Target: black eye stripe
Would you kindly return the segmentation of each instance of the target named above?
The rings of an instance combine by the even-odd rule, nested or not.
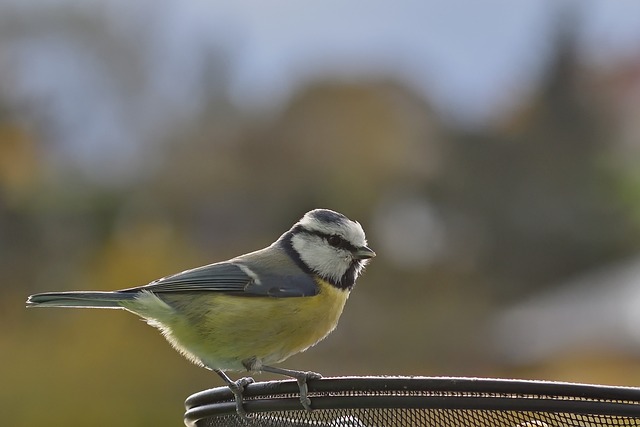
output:
[[[340,247],[344,246],[345,240],[340,237],[336,235],[332,235],[327,238],[327,242],[332,246],[336,247]]]
[[[349,250],[350,251],[355,251],[358,249],[354,245],[349,242],[342,237],[336,234],[330,234],[322,232],[315,230],[311,230],[301,227],[296,231],[300,232],[321,237],[324,239],[332,246]],[[333,239],[337,238],[341,241],[336,245],[331,243],[329,239]]]
[[[340,236],[336,235],[332,235],[326,238],[327,242],[330,246],[337,248],[349,250],[349,251],[353,252],[355,251],[355,247],[348,242],[343,238]]]
[[[356,251],[356,247],[342,237],[338,235],[332,235],[324,233],[318,233],[312,233],[324,238],[329,244],[334,247],[348,250],[352,252]]]

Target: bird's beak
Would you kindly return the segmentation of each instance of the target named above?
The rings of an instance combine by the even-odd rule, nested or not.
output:
[[[357,248],[353,253],[353,255],[355,259],[368,259],[372,258],[376,256],[376,253],[371,249],[366,246],[364,246]]]

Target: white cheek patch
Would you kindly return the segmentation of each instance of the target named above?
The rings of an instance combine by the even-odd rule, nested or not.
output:
[[[292,236],[292,245],[294,249],[299,255],[302,261],[313,271],[323,277],[328,278],[337,283],[350,267],[351,259],[350,255],[345,251],[336,249],[328,245],[322,237],[305,234],[300,234]]]

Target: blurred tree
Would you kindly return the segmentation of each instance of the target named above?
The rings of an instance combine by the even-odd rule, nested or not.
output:
[[[575,56],[575,49],[571,38],[562,38],[545,83],[529,106],[509,123],[482,133],[462,133],[452,130],[442,175],[432,182],[430,192],[445,212],[445,217],[458,220],[475,230],[470,234],[480,240],[471,245],[478,248],[479,269],[497,286],[500,298],[511,298],[597,265],[635,252],[640,245],[640,230],[638,222],[623,209],[611,189],[610,170],[604,167],[604,154],[613,148],[607,136],[612,133],[611,124],[589,97],[589,88],[584,86],[583,71]]]

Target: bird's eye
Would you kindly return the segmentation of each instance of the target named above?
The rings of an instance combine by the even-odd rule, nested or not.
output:
[[[340,237],[336,235],[332,235],[327,238],[327,242],[330,243],[328,244],[334,247],[338,247],[342,245],[343,239]]]

